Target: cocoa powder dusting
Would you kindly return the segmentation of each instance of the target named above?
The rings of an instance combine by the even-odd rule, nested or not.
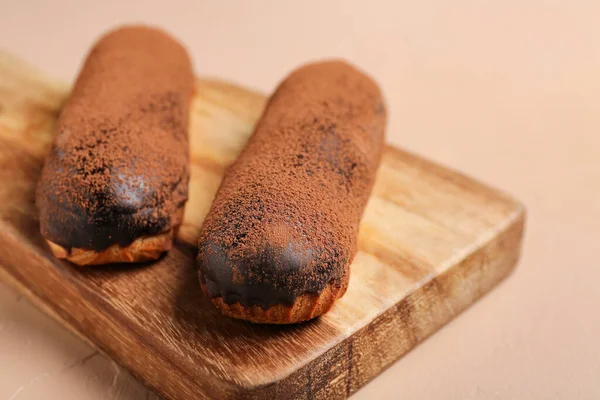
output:
[[[113,244],[128,245],[138,237],[167,231],[181,222],[172,218],[187,199],[188,169],[188,113],[194,82],[190,60],[184,48],[166,33],[148,27],[136,26],[120,28],[105,35],[92,49],[82,69],[71,94],[59,117],[56,127],[56,137],[43,169],[38,187],[37,200],[42,234],[48,239],[64,247],[103,250]]]
[[[258,305],[265,309],[279,303],[292,304],[297,297],[306,293],[319,294],[328,283],[340,288],[349,279],[349,266],[356,251],[358,226],[372,187],[383,147],[386,112],[379,88],[370,78],[344,62],[331,61],[313,64],[298,69],[282,82],[271,98],[246,148],[226,173],[200,233],[198,261],[200,279],[211,297],[222,296],[226,304],[238,302],[246,307]]]

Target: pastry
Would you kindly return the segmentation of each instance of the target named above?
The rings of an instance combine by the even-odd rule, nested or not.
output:
[[[294,323],[310,319],[327,312],[348,286],[350,264],[356,252],[358,227],[373,184],[383,148],[386,112],[379,88],[368,76],[346,63],[339,61],[327,61],[304,66],[294,72],[282,82],[272,96],[247,145],[237,160],[228,168],[205,220],[199,236],[198,273],[202,290],[221,311],[230,316],[259,323]]]
[[[160,30],[142,26],[128,26],[112,31],[100,39],[91,51],[83,66],[69,98],[61,111],[55,129],[56,135],[44,165],[38,185],[36,200],[39,211],[41,232],[55,256],[80,265],[143,261],[157,258],[171,247],[176,231],[182,220],[183,208],[187,199],[189,174],[188,115],[194,84],[191,62],[185,49],[174,39]]]

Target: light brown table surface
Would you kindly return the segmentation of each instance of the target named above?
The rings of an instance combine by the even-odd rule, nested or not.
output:
[[[179,37],[190,49],[198,74],[219,77],[269,92],[288,71],[307,60],[340,55],[367,69],[383,87],[391,113],[388,134],[389,141],[512,193],[526,204],[529,214],[523,257],[516,271],[494,291],[353,396],[358,399],[595,399],[600,398],[600,261],[600,2],[592,0],[470,1],[175,1],[157,2],[84,1],[0,0],[0,47],[18,55],[59,80],[72,81],[89,46],[103,30],[121,22],[141,21],[160,25]],[[154,396],[113,363],[84,344],[0,283],[0,399],[46,399],[50,400],[145,399]]]

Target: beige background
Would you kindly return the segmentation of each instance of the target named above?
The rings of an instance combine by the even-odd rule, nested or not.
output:
[[[528,206],[529,216],[524,255],[515,273],[503,284],[356,394],[356,399],[492,399],[600,399],[600,300],[598,255],[600,248],[600,6],[598,0],[420,1],[140,1],[123,4],[119,1],[0,1],[0,46],[21,56],[55,78],[71,81],[89,45],[104,30],[123,21],[143,21],[161,25],[186,43],[193,56],[198,74],[221,77],[269,92],[290,69],[310,59],[342,55],[369,71],[382,84],[391,112],[388,140],[512,193]],[[80,342],[0,283],[0,399],[146,399],[147,391],[107,359]]]

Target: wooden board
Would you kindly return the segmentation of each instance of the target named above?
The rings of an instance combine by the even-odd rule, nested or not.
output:
[[[511,271],[519,256],[524,224],[524,208],[505,195],[406,152],[388,146],[360,231],[359,252],[354,260],[348,293],[322,318],[297,326],[260,326],[230,319],[219,314],[201,295],[194,270],[195,238],[226,166],[232,162],[243,147],[265,102],[265,96],[218,81],[199,80],[191,114],[191,150],[192,156],[190,196],[176,248],[160,261],[136,266],[109,266],[83,270],[52,258],[40,235],[34,199],[36,181],[52,136],[53,124],[69,88],[49,81],[14,58],[0,52],[0,267],[17,287],[70,328],[78,332],[160,394],[172,399],[215,398],[342,398],[348,396],[491,289]]]

